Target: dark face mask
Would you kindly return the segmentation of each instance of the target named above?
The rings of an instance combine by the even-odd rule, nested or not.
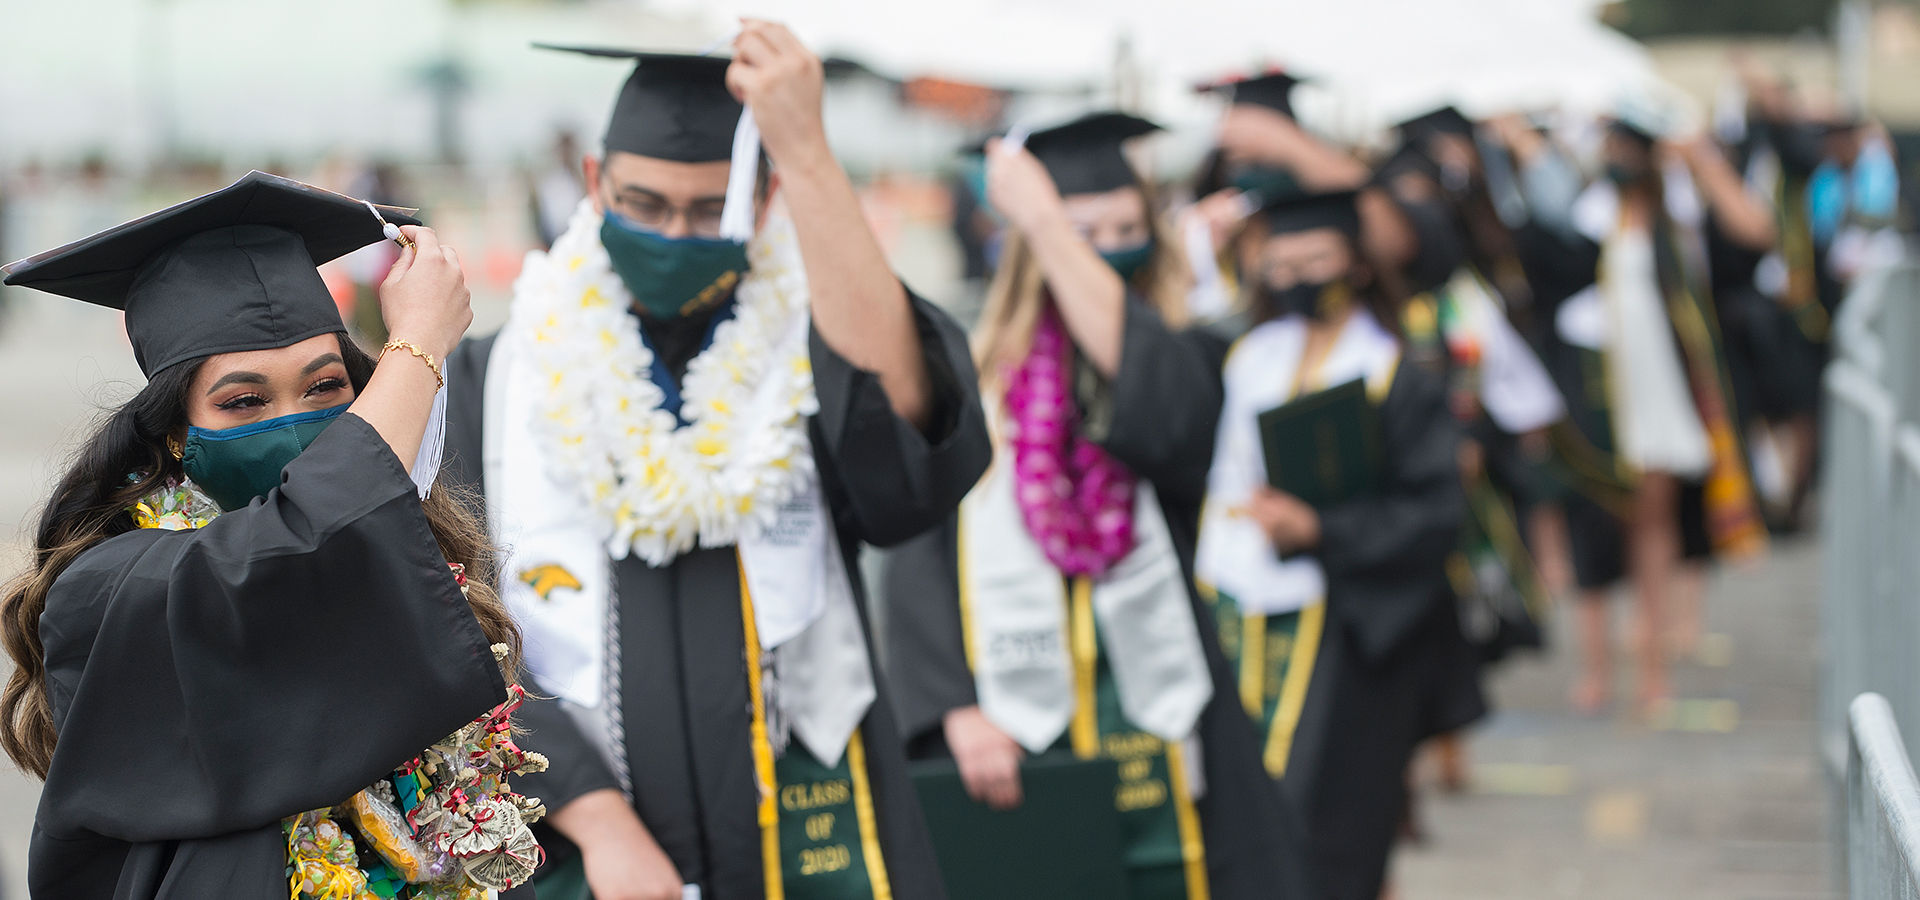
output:
[[[331,408],[269,419],[233,428],[212,430],[190,426],[182,457],[183,470],[196,486],[226,512],[243,507],[280,484],[282,470],[342,413],[348,409],[347,403]]]
[[[613,266],[646,314],[656,319],[671,319],[712,307],[728,296],[748,267],[746,246],[722,239],[664,237],[608,212],[604,217],[600,237]]]
[[[1604,174],[1607,180],[1618,186],[1622,187],[1637,183],[1643,179],[1645,172],[1641,167],[1610,161],[1604,166]]]
[[[1265,288],[1268,306],[1278,318],[1294,314],[1318,320],[1326,320],[1341,315],[1351,304],[1351,289],[1343,277],[1331,281],[1315,283],[1300,282],[1286,288]]]
[[[1471,169],[1465,166],[1451,165],[1442,165],[1441,171],[1440,185],[1444,194],[1449,200],[1458,201],[1466,198],[1473,186],[1475,180]]]
[[[1125,282],[1131,283],[1135,275],[1151,260],[1154,249],[1154,242],[1150,239],[1134,247],[1113,251],[1101,251],[1100,255]]]
[[[1267,201],[1276,201],[1306,195],[1290,170],[1248,166],[1234,173],[1231,180],[1233,187],[1245,193],[1254,194]]]

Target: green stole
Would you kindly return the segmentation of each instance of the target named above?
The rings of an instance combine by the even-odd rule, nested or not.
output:
[[[1213,608],[1223,652],[1237,677],[1242,705],[1263,738],[1263,767],[1276,779],[1284,776],[1325,628],[1326,603],[1322,598],[1300,609],[1271,615],[1244,612],[1231,596],[1203,584],[1202,595]]]
[[[1098,625],[1092,609],[1092,582],[1084,577],[1071,579],[1069,594],[1068,634],[1077,705],[1067,733],[1048,753],[1071,753],[1079,759],[1112,759],[1118,767],[1119,781],[1113,801],[1119,817],[1129,889],[1127,900],[1208,900],[1210,895],[1202,833],[1189,782],[1185,747],[1136,728],[1125,717],[1116,683],[1099,648]]]

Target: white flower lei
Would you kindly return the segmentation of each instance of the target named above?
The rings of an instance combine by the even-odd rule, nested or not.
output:
[[[682,387],[684,428],[661,406],[665,395],[649,378],[654,354],[643,344],[629,293],[599,240],[602,217],[584,200],[549,254],[532,253],[516,282],[512,330],[525,335],[531,363],[546,380],[546,392],[534,402],[535,429],[547,442],[552,476],[573,488],[602,521],[613,554],[624,557],[627,547],[653,565],[663,565],[694,546],[732,546],[772,524],[780,506],[813,480],[814,470],[805,418],[817,410],[808,346],[808,288],[790,221],[776,216],[748,246],[750,270],[737,289],[735,315],[716,328],[711,345],[691,361]]]

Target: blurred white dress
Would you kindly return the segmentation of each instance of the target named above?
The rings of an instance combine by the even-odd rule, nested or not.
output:
[[[1620,229],[1603,246],[1599,287],[1606,314],[1606,375],[1611,401],[1616,452],[1638,471],[1662,471],[1685,477],[1702,477],[1712,464],[1708,438],[1699,414],[1658,283],[1652,239],[1647,229]]]

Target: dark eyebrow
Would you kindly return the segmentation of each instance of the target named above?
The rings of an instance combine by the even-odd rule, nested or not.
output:
[[[255,384],[267,384],[267,378],[260,373],[241,371],[225,374],[208,388],[207,394],[210,395],[225,386],[236,383]]]
[[[623,195],[633,193],[641,194],[646,198],[664,204],[671,205],[670,201],[664,195],[650,189],[636,185],[615,186],[615,193]],[[696,197],[690,205],[699,205],[717,203],[724,203],[726,198],[724,194]]]
[[[304,377],[313,373],[330,364],[338,363],[345,364],[342,356],[337,353],[327,353],[316,358],[301,370],[300,375]]]
[[[635,193],[643,195],[647,198],[663,203],[667,202],[665,196],[655,191],[636,185],[615,185],[615,194],[626,194]]]

